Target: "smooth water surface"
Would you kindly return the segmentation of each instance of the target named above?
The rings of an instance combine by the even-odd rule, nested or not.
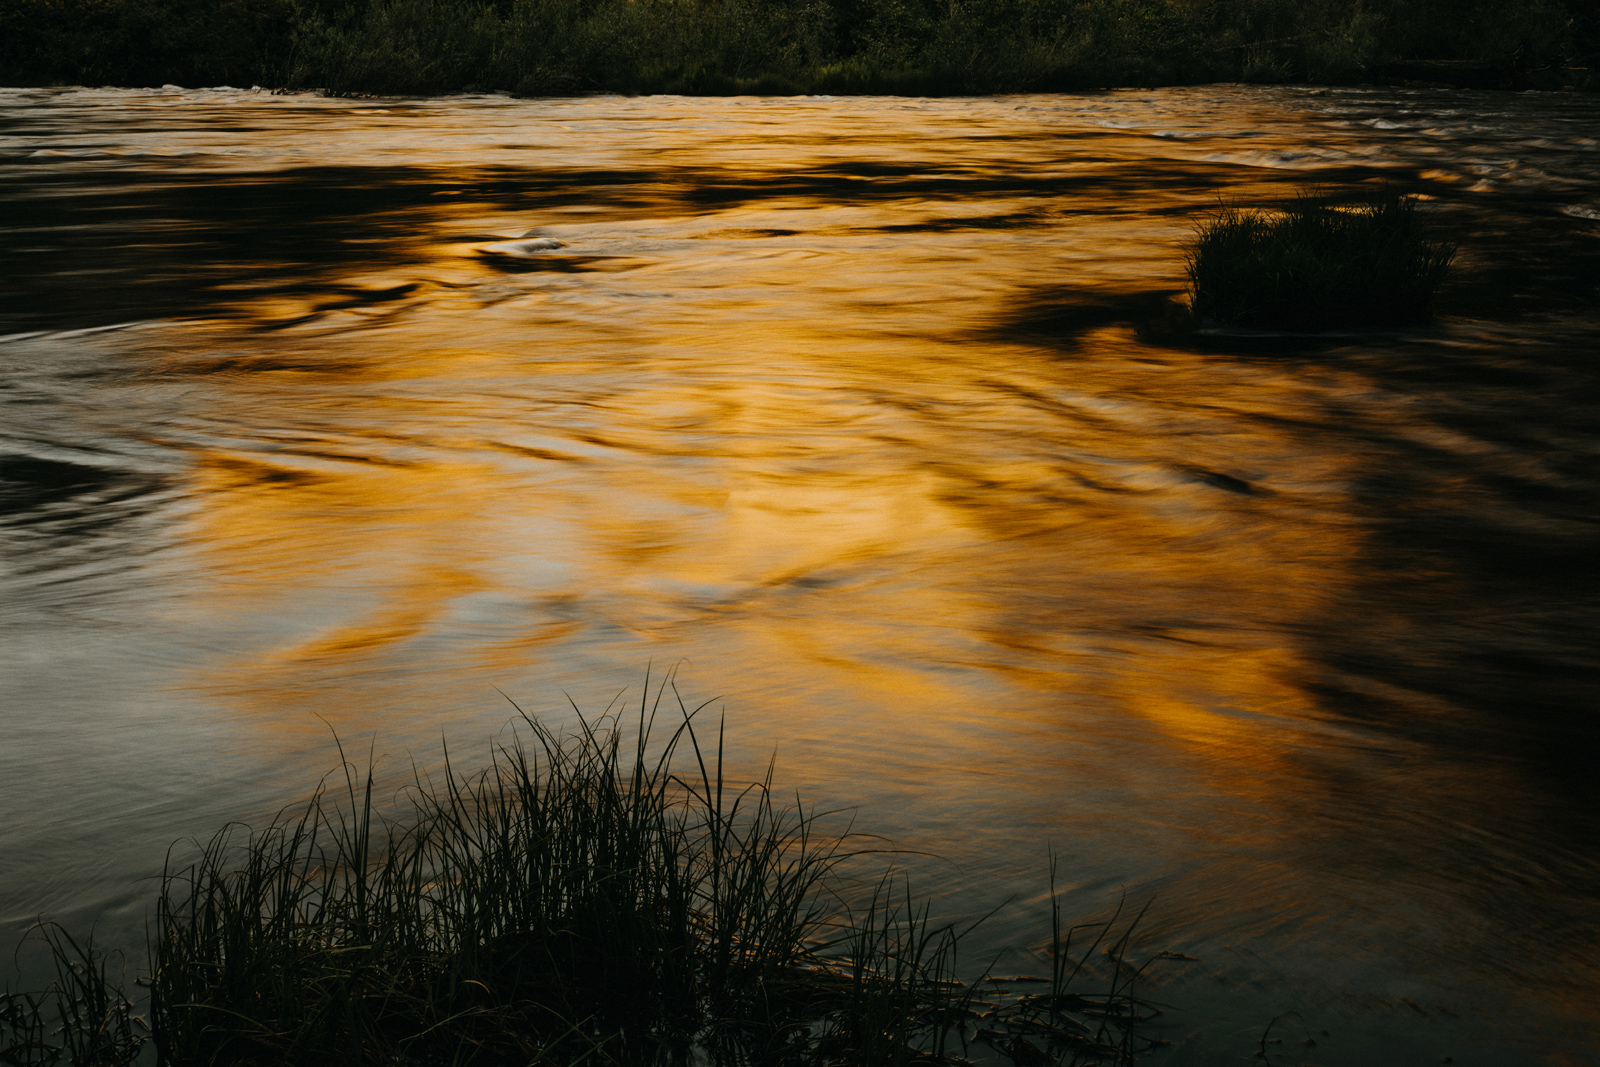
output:
[[[0,914],[7,944],[43,913],[134,944],[167,845],[291,803],[339,762],[331,734],[395,767],[477,760],[514,714],[501,693],[558,722],[676,666],[684,697],[726,709],[732,758],[752,776],[777,752],[779,782],[924,856],[903,860],[951,915],[1004,907],[969,941],[968,968],[1036,972],[1050,849],[1076,915],[1151,902],[1139,945],[1199,957],[1163,963],[1146,992],[1170,1005],[1155,1062],[1363,1064],[1580,1064],[1600,1042],[1600,739],[1595,716],[1600,578],[1600,102],[1552,95],[1208,87],[992,99],[335,100],[231,91],[0,90],[0,673]],[[1170,311],[1194,218],[1224,198],[1267,204],[1302,187],[1386,182],[1423,194],[1427,216],[1460,241],[1459,271],[1431,326],[1313,339],[1185,333]]]

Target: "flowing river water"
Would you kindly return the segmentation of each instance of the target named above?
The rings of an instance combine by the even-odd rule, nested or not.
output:
[[[891,839],[943,915],[997,913],[969,938],[967,967],[1037,973],[1051,850],[1071,915],[1150,903],[1136,943],[1198,958],[1163,962],[1145,992],[1168,1005],[1153,1063],[1400,1064],[1584,1064],[1600,1044],[1600,741],[1595,708],[1600,659],[1600,102],[1568,95],[1217,87],[978,99],[664,98],[341,100],[224,90],[0,90],[0,912],[6,948],[41,914],[134,946],[168,844],[290,803],[339,762],[331,735],[391,766],[477,761],[514,714],[501,693],[555,723],[638,695],[648,666],[727,714],[730,761],[751,776],[776,752],[778,783]],[[1423,195],[1422,212],[1461,243],[1455,280],[1424,328],[1316,338],[1184,333],[1169,322],[1193,220],[1223,199],[1269,204],[1304,188],[1386,183]]]

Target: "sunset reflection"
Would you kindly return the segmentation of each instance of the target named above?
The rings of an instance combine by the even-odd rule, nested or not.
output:
[[[32,701],[104,654],[136,681],[142,743],[187,754],[169,804],[218,823],[272,809],[338,764],[330,736],[369,746],[391,769],[475,761],[523,708],[562,724],[675,669],[687,700],[727,714],[729,762],[752,777],[776,754],[779,783],[893,841],[943,908],[973,917],[1013,900],[972,942],[1022,973],[1052,848],[1074,910],[1151,905],[1149,944],[1204,957],[1172,982],[1212,1006],[1218,1048],[1284,1010],[1315,1010],[1383,1035],[1424,1026],[1399,997],[1509,1032],[1509,1017],[1591,1033],[1597,993],[1590,715],[1593,556],[1583,509],[1596,492],[1592,410],[1552,410],[1549,396],[1592,396],[1592,312],[1552,302],[1537,331],[1486,324],[1519,241],[1543,241],[1580,282],[1589,233],[1549,206],[1596,177],[1583,114],[1548,120],[1509,97],[1463,141],[1436,136],[1459,102],[1213,87],[984,100],[588,98],[401,105],[374,116],[332,99],[256,100],[234,116],[260,133],[247,159],[204,117],[104,131],[104,140],[187,151],[181,196],[167,162],[112,169],[119,238],[87,251],[63,239],[36,291],[76,288],[33,322],[24,295],[0,298],[15,329],[16,443],[49,459],[13,531],[20,626],[52,636],[18,654]],[[1345,185],[1408,182],[1475,235],[1462,252],[1479,264],[1427,330],[1319,339],[1201,335],[1175,328],[1192,219],[1227,197],[1264,204],[1309,181]],[[1488,209],[1465,179],[1490,155],[1538,162],[1494,175],[1511,193]],[[41,222],[75,234],[88,208],[62,190],[38,196]],[[59,788],[48,803],[88,826],[94,801]],[[89,261],[118,281],[95,300],[74,279]],[[1407,128],[1370,123],[1401,108],[1437,108]]]

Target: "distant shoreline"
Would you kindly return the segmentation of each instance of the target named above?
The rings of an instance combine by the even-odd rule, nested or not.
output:
[[[592,92],[706,95],[982,95],[1239,82],[1266,84],[1363,84],[1503,90],[1592,91],[1600,86],[1600,8],[1588,0],[1466,0],[1448,5],[1429,0],[1256,0],[1225,5],[1169,0],[1000,0],[979,5],[929,0],[190,0],[0,0],[0,85],[255,86],[347,96],[503,91],[522,96],[569,96]]]

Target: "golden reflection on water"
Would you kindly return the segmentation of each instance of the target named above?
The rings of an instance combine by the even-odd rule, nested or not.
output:
[[[981,781],[1015,740],[1009,731],[973,734],[975,720],[1038,716],[1058,730],[1073,722],[1076,700],[1122,708],[1177,751],[1228,749],[1203,788],[1229,796],[1262,779],[1241,751],[1271,732],[1256,716],[1290,720],[1313,710],[1293,681],[1300,660],[1286,636],[1361,549],[1355,525],[1325,520],[1353,458],[1317,451],[1252,416],[1302,404],[1305,385],[1275,370],[1244,372],[1135,342],[1128,325],[1106,325],[1079,338],[1069,358],[984,334],[1041,270],[1037,255],[1137,261],[1096,227],[1062,229],[1058,221],[939,238],[860,235],[929,209],[860,210],[830,238],[810,217],[839,209],[791,204],[779,212],[789,234],[729,237],[692,260],[638,252],[627,271],[502,275],[459,242],[416,270],[427,286],[410,317],[331,328],[321,319],[276,334],[268,351],[294,368],[240,379],[211,403],[263,437],[197,461],[192,543],[218,576],[212,603],[221,616],[283,625],[193,680],[258,708],[261,725],[281,728],[284,692],[336,725],[356,725],[349,709],[383,706],[384,729],[440,713],[395,680],[422,671],[516,688],[574,648],[636,663],[684,656],[725,678],[760,680],[750,697],[764,707],[847,688],[871,749],[885,730],[900,736],[909,775],[921,759]],[[788,774],[817,785],[850,779],[861,752],[836,713],[787,706],[767,724],[741,723],[754,751],[776,743]],[[616,241],[610,218],[550,226],[573,250]],[[527,220],[461,218],[459,205],[418,227],[513,232]],[[653,242],[669,246],[676,230],[733,230],[716,214],[650,222]],[[1177,223],[1121,225],[1155,243],[1169,289]],[[480,305],[462,295],[510,283],[521,291]],[[1219,471],[1251,483],[1245,495],[1206,482]],[[962,209],[1003,216],[1024,205],[1002,200]],[[263,317],[297,322],[304,312],[275,306]],[[1076,279],[1107,285],[1078,262]]]
[[[314,143],[331,165],[364,165],[408,142],[426,196],[373,180],[393,205],[349,221],[348,245],[371,250],[285,287],[238,283],[225,304],[125,346],[152,383],[111,424],[185,457],[174,617],[194,639],[170,686],[213,702],[218,717],[246,728],[290,791],[327,767],[326,728],[427,760],[439,737],[474,746],[511,718],[495,687],[537,712],[560,716],[562,689],[591,712],[645,671],[679,665],[689,695],[725,694],[735,762],[754,775],[776,749],[781,780],[825,804],[862,804],[861,825],[951,860],[931,876],[950,901],[980,911],[1041,875],[1046,844],[1067,853],[1075,903],[1097,907],[1124,889],[1159,897],[1158,932],[1214,952],[1276,952],[1293,988],[1383,989],[1410,967],[1430,973],[1435,993],[1509,890],[1537,784],[1490,752],[1457,761],[1416,740],[1446,718],[1476,726],[1479,711],[1359,666],[1369,598],[1419,576],[1385,571],[1371,488],[1411,456],[1396,443],[1427,438],[1440,484],[1501,443],[1445,434],[1426,401],[1376,377],[1360,341],[1329,357],[1235,357],[1150,339],[1132,303],[1182,289],[1181,241],[1218,194],[1264,197],[1328,166],[1348,181],[1408,165],[1407,148],[1270,104],[1210,103],[1197,91],[1168,114],[1145,98],[1085,97],[1085,115],[1029,113],[1041,100],[934,103],[917,112],[843,104],[646,101],[492,105],[477,133],[424,108],[374,131],[313,108],[277,149]],[[1408,727],[1388,733],[1331,701],[1354,692]],[[1592,970],[1563,952],[1564,988],[1600,988]],[[504,251],[527,233],[562,244],[530,255]],[[1024,918],[997,921],[993,943],[1028,937]],[[1418,634],[1427,618],[1383,621]],[[1480,965],[1499,975],[1516,950]]]
[[[1018,693],[1073,694],[1122,706],[1181,747],[1249,734],[1235,718],[1192,709],[1221,705],[1294,718],[1309,704],[1280,674],[1240,666],[1296,658],[1281,638],[1359,548],[1355,527],[1275,517],[1335,501],[1351,458],[1313,450],[1237,408],[1293,409],[1305,387],[1281,372],[1242,371],[1136,343],[1127,323],[1081,334],[1069,356],[989,335],[1021,293],[1058,278],[1081,290],[1178,289],[1186,221],[1068,192],[845,197],[780,193],[756,203],[684,209],[685,188],[660,180],[632,189],[615,209],[582,203],[507,213],[469,195],[413,207],[405,218],[407,269],[346,278],[344,291],[409,292],[369,308],[269,298],[244,318],[286,327],[268,336],[229,331],[228,359],[258,368],[209,401],[246,433],[196,461],[191,541],[217,577],[211,608],[228,619],[278,621],[192,682],[264,709],[261,725],[281,726],[281,694],[321,695],[310,709],[337,724],[379,699],[351,699],[350,686],[381,686],[386,729],[438,709],[396,694],[395,674],[535,676],[572,645],[639,662],[686,655],[717,675],[806,694],[848,686],[874,727],[916,737],[912,751],[977,772],[998,753],[970,735],[974,718],[1014,714]],[[839,132],[814,116],[804,138],[672,148],[672,166],[734,172],[750,188],[837,163]],[[789,774],[818,783],[847,779],[859,754],[826,714],[803,753],[788,751],[787,726],[812,718],[795,708],[774,719]],[[1290,453],[1296,478],[1317,480],[1240,497],[1205,482],[1208,473],[1279,483]],[[482,250],[526,231],[564,242],[557,252],[510,261]],[[978,186],[1005,172],[977,147],[950,163]],[[907,145],[871,132],[853,151],[899,157]],[[496,601],[485,621],[469,605]],[[1183,697],[1162,695],[1180,677]]]

